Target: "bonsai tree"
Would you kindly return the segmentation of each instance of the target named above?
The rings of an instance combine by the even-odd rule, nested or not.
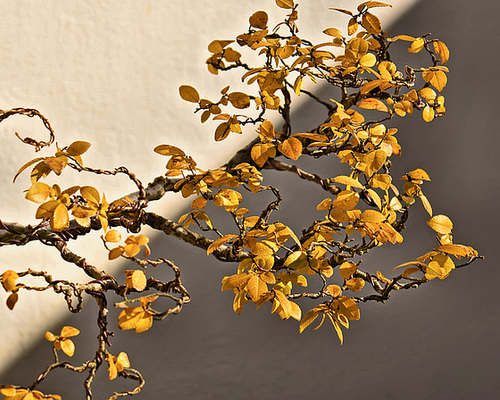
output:
[[[335,27],[325,27],[323,43],[314,43],[298,34],[299,7],[293,0],[275,0],[286,16],[278,24],[270,23],[267,12],[257,11],[249,17],[247,29],[233,40],[213,40],[208,46],[207,70],[214,75],[236,69],[249,90],[233,91],[228,85],[215,95],[201,95],[193,85],[179,87],[180,98],[192,104],[202,123],[211,120],[217,121],[213,139],[218,142],[244,131],[254,132],[254,139],[218,169],[206,169],[189,155],[189,151],[166,143],[153,147],[157,157],[166,157],[166,168],[148,185],[125,166],[107,170],[83,162],[92,144],[81,139],[24,163],[13,178],[27,180],[26,200],[39,204],[33,225],[0,221],[0,246],[23,246],[35,240],[54,248],[67,263],[84,271],[89,278],[85,283],[53,278],[49,270],[29,268],[23,271],[1,270],[1,284],[9,294],[5,305],[13,311],[23,291],[52,291],[61,295],[71,313],[79,313],[86,295],[98,305],[97,325],[99,330],[95,353],[79,366],[68,361],[76,350],[71,338],[79,334],[79,329],[65,325],[59,333],[46,332],[45,337],[52,345],[53,359],[34,381],[23,386],[1,385],[0,392],[7,399],[60,399],[56,394],[44,394],[36,388],[56,368],[84,374],[85,398],[92,399],[92,384],[98,368],[108,368],[109,379],[123,378],[137,381],[135,389],[112,393],[109,399],[138,394],[146,381],[125,352],[110,352],[112,332],[108,329],[108,318],[117,318],[119,329],[145,332],[156,322],[180,312],[191,297],[182,279],[182,261],[151,257],[149,238],[141,231],[146,227],[184,241],[222,262],[234,263],[234,272],[222,280],[220,289],[234,292],[233,310],[239,315],[245,307],[266,308],[283,320],[296,319],[300,333],[314,323],[318,329],[326,320],[342,343],[351,321],[359,320],[362,303],[370,301],[385,303],[394,291],[415,289],[436,278],[445,279],[450,273],[482,257],[472,247],[454,242],[452,221],[445,214],[435,214],[422,186],[431,179],[423,166],[398,177],[391,176],[391,165],[405,155],[398,141],[397,118],[416,114],[428,122],[445,114],[443,91],[447,84],[449,50],[443,42],[430,36],[391,35],[383,30],[374,9],[390,5],[376,1],[364,1],[355,10],[331,9],[347,15],[347,32]],[[405,223],[414,207],[423,207],[428,214],[429,233],[436,235],[437,245],[419,258],[395,266],[392,277],[362,267],[363,256],[375,249],[402,243]],[[279,187],[265,183],[267,170],[285,172],[305,185],[319,185],[326,194],[322,202],[303,206],[317,209],[317,217],[299,232],[290,229],[290,221],[274,218],[283,200]],[[47,178],[61,175],[68,168],[83,173],[127,176],[138,189],[117,199],[106,199],[105,188],[79,185],[77,181],[70,188],[46,183]],[[75,254],[70,243],[94,231],[101,231],[100,244],[108,250],[110,260],[130,260],[137,266],[116,277],[94,265],[91,254]],[[324,107],[324,117],[306,131],[295,131],[290,107],[302,95]],[[48,119],[36,109],[17,108],[0,112],[0,122],[14,115],[39,118],[50,135],[45,141],[15,134],[36,152],[53,148],[56,137]],[[190,210],[175,221],[148,210],[148,204],[162,200],[169,191],[191,200]],[[293,164],[300,158],[317,159],[330,156],[332,163],[346,164],[349,174],[324,177]],[[389,53],[392,46],[406,46],[410,53],[427,53],[429,62],[427,67],[399,66]],[[335,98],[323,98],[306,88],[308,82],[330,85],[339,95]],[[224,231],[206,206],[211,203],[225,212],[232,222],[232,228]],[[157,278],[154,267],[164,267],[172,271],[170,281]],[[245,199],[254,196],[261,200],[261,209],[247,209]],[[23,278],[36,277],[38,285],[27,284]],[[122,300],[109,305],[110,294]],[[251,64],[244,54],[256,54]],[[266,203],[264,191],[273,198]]]

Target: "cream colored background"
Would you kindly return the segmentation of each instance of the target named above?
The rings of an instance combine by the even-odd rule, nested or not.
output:
[[[123,165],[129,167],[145,184],[164,172],[165,159],[151,152],[155,145],[165,143],[179,146],[194,157],[202,168],[220,165],[248,139],[234,135],[216,147],[213,138],[214,124],[199,125],[199,115],[192,115],[193,107],[178,97],[179,84],[192,84],[205,97],[214,99],[229,80],[234,90],[241,85],[237,75],[216,77],[208,73],[204,62],[208,55],[206,47],[211,40],[232,38],[246,29],[249,15],[260,9],[269,11],[271,27],[288,13],[274,6],[273,0],[204,1],[200,0],[151,1],[141,0],[75,1],[22,0],[2,2],[2,22],[0,26],[0,69],[1,73],[0,108],[30,107],[39,109],[51,122],[61,147],[75,140],[88,140],[93,146],[84,156],[86,165],[108,169]],[[66,309],[64,303],[57,295],[22,293],[13,313],[3,306],[6,296],[0,292],[0,374],[61,318]],[[40,121],[13,117],[1,124],[0,220],[35,224],[34,215],[37,205],[24,199],[23,191],[30,186],[27,172],[12,185],[12,179],[18,168],[30,159],[39,156],[15,137],[15,130],[23,136],[47,137]],[[5,247],[0,250],[0,270],[47,269],[55,276],[83,281],[83,275],[61,260],[56,250],[30,243],[23,248]],[[331,7],[354,8],[358,2],[346,0],[301,0],[299,11],[300,35],[317,41],[324,40],[322,29],[347,22],[347,18],[327,9]],[[73,173],[67,170],[60,181],[79,185],[92,184],[111,200],[135,190],[125,177],[105,178]],[[105,251],[99,243],[97,233],[79,243],[70,243],[70,248],[101,268],[108,268]],[[402,14],[415,0],[398,0],[392,9],[377,9],[385,24]],[[152,208],[172,217],[179,213],[184,204],[180,199],[171,197]],[[120,267],[116,261],[111,270]],[[52,176],[47,182],[56,183]]]

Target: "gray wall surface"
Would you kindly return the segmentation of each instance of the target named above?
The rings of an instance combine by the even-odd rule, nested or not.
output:
[[[258,313],[250,303],[239,317],[232,310],[232,293],[220,291],[222,276],[233,274],[237,266],[221,264],[175,239],[158,238],[152,245],[154,257],[169,257],[183,268],[183,280],[194,300],[178,315],[154,324],[153,328],[142,334],[121,331],[114,325],[113,352],[127,351],[134,367],[143,373],[148,382],[138,399],[172,398],[195,399],[305,399],[328,398],[359,399],[447,399],[460,400],[497,398],[499,388],[499,289],[497,223],[499,149],[498,120],[498,19],[500,3],[496,1],[423,0],[391,28],[390,33],[416,35],[431,32],[446,43],[451,50],[449,82],[445,90],[447,115],[427,125],[419,115],[391,121],[399,128],[398,139],[403,145],[404,158],[393,162],[393,177],[401,176],[407,171],[420,167],[430,174],[432,181],[423,185],[436,213],[444,213],[453,220],[455,241],[475,246],[487,259],[453,272],[445,281],[435,280],[416,290],[395,293],[387,304],[361,304],[361,321],[352,322],[341,347],[331,327],[325,326],[317,331],[307,330],[300,336],[295,321],[283,322],[264,306]],[[403,244],[376,250],[363,263],[364,269],[388,271],[400,263],[421,255],[435,244],[435,239],[425,223],[426,218],[424,210],[410,214]],[[318,187],[275,173],[266,175],[266,182],[279,184],[284,201],[278,217],[295,228],[301,228],[318,216],[314,205],[327,196]],[[1,378],[1,383],[18,384],[34,380],[51,356],[50,345],[43,342]],[[96,342],[95,305],[88,303],[83,313],[69,318],[60,325],[72,325],[85,332],[76,338],[75,362],[91,356]],[[44,392],[61,394],[65,399],[83,399],[83,376],[63,371],[53,374],[41,388]],[[308,128],[324,111],[320,108],[304,106],[293,115],[297,132]],[[110,385],[103,367],[94,385],[95,399],[102,399],[127,383],[119,379]],[[322,176],[336,176],[340,168],[337,158],[323,160],[317,172]],[[411,58],[403,46],[393,57]],[[331,95],[325,88],[321,94],[325,97]]]

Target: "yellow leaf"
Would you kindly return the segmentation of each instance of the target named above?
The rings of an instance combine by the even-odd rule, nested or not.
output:
[[[370,185],[374,188],[379,188],[383,190],[387,190],[390,188],[392,180],[391,176],[387,174],[376,174],[371,177],[370,181]]]
[[[94,187],[88,186],[84,186],[80,188],[80,192],[83,197],[90,202],[91,202],[95,204],[99,204],[100,202],[100,195],[98,191]]]
[[[262,11],[257,11],[249,18],[249,22],[252,27],[259,29],[265,29],[267,26],[268,20],[268,16],[266,12]]]
[[[30,188],[26,194],[25,198],[36,203],[42,203],[47,200],[47,198],[51,196],[52,188],[48,185],[42,182],[35,182]]]
[[[359,196],[355,191],[346,190],[339,193],[332,203],[332,207],[338,210],[350,210],[355,207],[359,200]]]
[[[58,203],[53,211],[50,221],[50,225],[52,229],[56,231],[62,231],[65,227],[69,226],[69,216],[67,207],[63,203],[58,202]]]
[[[70,145],[66,151],[67,154],[74,157],[74,156],[78,156],[86,152],[91,145],[89,142],[83,141],[75,141]]]
[[[433,108],[428,105],[427,105],[422,112],[422,116],[425,122],[430,122],[434,119],[435,113]]]
[[[424,47],[424,40],[423,38],[419,38],[415,40],[414,40],[408,49],[409,52],[413,53],[417,53],[421,51]]]
[[[60,336],[64,338],[65,338],[73,337],[79,335],[80,331],[77,329],[71,326],[64,326],[61,331],[61,332]]]
[[[346,281],[346,283],[348,289],[354,292],[358,292],[359,291],[364,287],[365,283],[365,282],[363,279],[359,278],[352,278]]]
[[[246,283],[245,287],[253,302],[257,303],[259,299],[262,295],[268,291],[267,284],[256,275],[252,274],[250,278]]]
[[[212,243],[211,243],[207,249],[207,255],[210,254],[224,244],[237,237],[239,236],[233,234],[229,234],[222,237],[216,240]]]
[[[384,150],[380,149],[378,150],[374,150],[366,154],[363,159],[365,166],[363,170],[365,174],[370,177],[380,169],[384,164],[387,158],[387,154]]]
[[[245,273],[241,273],[233,275],[224,277],[222,280],[222,286],[221,291],[229,290],[237,288],[240,288],[246,285],[246,284],[253,274]]]
[[[441,92],[443,90],[447,83],[447,77],[445,72],[441,70],[430,70],[428,69],[423,71],[422,76],[426,82],[428,82],[433,86],[439,91]]]
[[[469,257],[475,254],[476,253],[471,247],[463,245],[455,244],[446,244],[444,245],[439,246],[434,250],[439,251],[441,251],[446,253],[451,254],[459,258],[462,257]]]
[[[346,261],[340,265],[339,270],[341,276],[344,280],[351,277],[356,271],[357,269],[357,265],[351,262]]]
[[[337,285],[328,285],[326,288],[326,290],[334,299],[342,294],[342,289]]]
[[[424,208],[428,213],[430,217],[431,215],[431,218],[433,214],[432,207],[429,201],[426,196],[422,194],[419,197],[422,202]]]
[[[185,155],[184,151],[174,146],[170,145],[159,145],[154,148],[154,152],[166,156],[177,156],[175,155],[185,156]]]
[[[290,137],[278,145],[278,149],[282,154],[291,159],[296,160],[302,155],[302,145],[301,141],[293,137]]]
[[[369,33],[377,35],[381,32],[381,24],[379,18],[374,15],[368,12],[364,13],[362,19],[362,24],[363,26]]]
[[[108,231],[104,237],[105,241],[110,242],[116,243],[120,241],[121,239],[121,235],[117,230],[113,229],[113,230]]]
[[[207,200],[202,196],[199,197],[192,201],[191,206],[194,209],[201,209],[205,207],[207,203]]]
[[[261,167],[267,162],[268,158],[274,158],[276,153],[275,146],[271,144],[265,143],[257,143],[252,147],[251,152],[251,156],[253,161],[260,167]]]
[[[200,96],[196,89],[194,87],[186,85],[183,85],[179,87],[179,93],[182,99],[186,101],[195,103],[199,102],[200,98]]]
[[[343,344],[343,334],[342,332],[339,324],[329,312],[328,314],[327,314],[338,336],[340,341],[341,345]]]
[[[60,345],[61,349],[64,353],[70,357],[74,356],[75,346],[71,339],[64,339],[60,341]]]
[[[377,60],[376,61],[376,56],[372,53],[367,53],[361,58],[359,62],[361,66],[367,68],[371,67],[375,65]]]
[[[127,270],[126,272],[125,270],[126,280],[126,286],[131,289],[134,289],[138,291],[142,291],[146,288],[147,284],[147,278],[144,272],[140,270]]]
[[[342,175],[334,178],[334,182],[342,184],[349,186],[352,186],[357,188],[362,189],[364,188],[362,184],[356,179],[346,176],[342,176]]]
[[[233,92],[228,95],[228,98],[231,103],[235,108],[242,109],[248,108],[250,105],[250,98],[246,93],[240,92]]]
[[[441,235],[445,235],[449,234],[452,230],[453,229],[453,225],[452,221],[446,216],[441,214],[435,216],[430,219],[427,223],[431,228],[439,234]]]
[[[356,106],[364,109],[373,109],[384,112],[390,112],[389,108],[380,100],[378,99],[370,98],[368,99],[364,99],[359,103]]]
[[[148,311],[143,309],[143,307],[129,307],[121,312],[118,318],[118,324],[119,328],[123,330],[127,330],[134,329],[136,333],[140,333],[145,331],[151,328],[153,321],[153,316]]]
[[[341,31],[337,28],[328,28],[324,30],[323,29],[323,33],[330,36],[334,37],[338,37],[339,38],[343,37]]]
[[[365,222],[376,223],[380,223],[384,221],[385,220],[385,216],[381,213],[377,211],[373,210],[365,210],[361,215],[360,217],[361,221]]]
[[[215,135],[214,134],[215,141],[221,141],[228,137],[228,136],[231,131],[229,122],[223,122],[216,128]]]
[[[354,300],[347,297],[343,296],[334,300],[333,305],[341,313],[351,320],[360,320],[360,312],[358,307]]]
[[[270,121],[266,120],[258,127],[257,132],[262,141],[270,140],[274,139],[276,135],[275,134],[274,126]]]
[[[348,23],[348,35],[351,36],[355,34],[358,29],[358,24],[355,18],[351,18]]]
[[[292,0],[275,0],[278,7],[286,9],[293,9],[294,5],[294,1]]]
[[[305,314],[299,326],[299,332],[301,333],[316,319],[320,312],[321,311],[315,310],[317,309],[313,309],[311,310]]]
[[[447,47],[442,41],[438,40],[437,40],[433,42],[434,49],[441,59],[441,64],[445,64],[449,59],[449,51]]]

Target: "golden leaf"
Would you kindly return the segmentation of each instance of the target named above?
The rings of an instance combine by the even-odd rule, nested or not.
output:
[[[364,188],[362,184],[356,179],[346,176],[342,176],[342,175],[334,178],[334,182],[342,184],[349,186],[352,186],[357,188],[362,189]]]
[[[379,188],[383,190],[387,190],[390,188],[392,180],[391,176],[387,174],[376,174],[371,177],[370,181],[370,185],[374,188]]]
[[[48,185],[42,182],[35,182],[30,188],[26,194],[25,198],[36,203],[42,203],[47,200],[47,198],[51,196],[52,188]]]
[[[299,326],[299,332],[301,333],[316,319],[320,312],[315,308],[305,314]]]
[[[333,28],[328,28],[324,30],[323,31],[324,34],[334,37],[342,38],[343,36],[341,32],[338,28],[335,28],[331,27]]]
[[[126,272],[125,270],[126,280],[126,286],[131,289],[134,289],[138,291],[142,291],[146,288],[147,284],[147,278],[144,272],[140,270],[127,270]]]
[[[351,36],[355,34],[358,29],[358,24],[355,18],[351,18],[348,23],[348,35]]]
[[[186,85],[183,85],[179,87],[179,93],[182,99],[186,101],[195,103],[199,102],[200,98],[200,96],[198,92],[194,87]]]
[[[365,210],[361,215],[360,217],[361,221],[365,222],[376,223],[380,223],[384,221],[385,220],[385,216],[381,213],[377,211],[373,210]]]
[[[359,194],[350,190],[346,190],[339,193],[332,203],[332,207],[338,210],[350,210],[355,207],[359,200]]]
[[[230,123],[228,122],[223,122],[223,123],[219,125],[216,129],[214,137],[216,142],[217,141],[221,141],[225,139],[229,134],[231,130],[230,127]]]
[[[408,49],[409,52],[413,53],[417,53],[421,51],[424,47],[424,40],[423,38],[419,38],[415,40],[414,40]]]
[[[74,354],[75,350],[75,346],[72,340],[68,339],[63,339],[59,341],[59,343],[60,349],[67,355],[71,358]]]
[[[257,143],[252,147],[251,152],[251,156],[254,162],[260,167],[264,165],[269,158],[275,158],[276,150],[274,145],[266,143]]]
[[[113,229],[113,230],[108,231],[104,237],[105,241],[108,242],[118,243],[121,239],[121,235],[117,230]]]
[[[360,312],[358,307],[354,300],[347,297],[343,296],[334,300],[333,305],[337,310],[351,320],[360,320]]]
[[[381,24],[379,18],[374,15],[368,12],[367,11],[364,15],[363,13],[362,22],[362,26],[370,33],[376,35],[380,33],[381,31]]]
[[[249,18],[249,22],[251,26],[256,28],[259,29],[264,29],[267,27],[268,19],[268,15],[266,12],[262,11],[257,11]]]
[[[83,141],[75,141],[70,145],[66,151],[66,153],[70,156],[78,156],[86,152],[91,145],[89,142]]]
[[[222,237],[218,239],[211,243],[207,249],[207,255],[210,254],[224,244],[237,237],[239,236],[233,234],[229,234]]]
[[[154,148],[154,152],[166,156],[177,156],[175,155],[185,156],[185,155],[184,151],[174,146],[170,145],[159,145]]]
[[[191,206],[194,209],[201,209],[205,207],[207,203],[207,199],[206,199],[202,196],[199,197],[192,201]]]
[[[229,290],[244,287],[248,281],[252,276],[254,274],[244,273],[240,273],[233,275],[224,277],[222,280],[222,286],[221,291]]]
[[[83,197],[90,202],[91,202],[95,204],[99,204],[100,202],[100,195],[98,191],[94,187],[88,186],[84,186],[80,188],[80,192]]]
[[[351,262],[346,261],[340,265],[339,270],[341,276],[344,280],[351,277],[357,270],[357,265]]]
[[[233,92],[228,95],[228,99],[235,108],[241,109],[248,108],[250,105],[250,98],[246,93],[240,92]]]
[[[80,331],[77,329],[71,326],[64,326],[61,331],[60,336],[64,338],[74,337],[75,336],[79,335]]]
[[[365,109],[373,109],[384,112],[390,112],[390,111],[386,104],[381,101],[382,100],[371,98],[368,99],[364,99],[360,102],[356,106]]]
[[[370,8],[377,7],[392,7],[392,5],[385,3],[377,1],[367,1],[363,3],[362,3],[357,7],[358,11],[362,11],[364,7]]]
[[[293,9],[294,5],[294,1],[292,0],[275,0],[278,7],[286,9]]]
[[[445,244],[440,246],[439,246],[434,250],[439,251],[441,251],[455,256],[460,259],[462,256],[465,257],[469,257],[477,254],[477,252],[469,246],[462,245],[456,244]]]
[[[19,278],[19,276],[16,272],[11,270],[7,270],[1,275],[1,279],[2,285],[7,292],[12,291],[16,289],[16,284],[15,280]]]
[[[449,51],[447,47],[442,41],[438,40],[437,40],[433,42],[433,46],[436,53],[438,54],[441,59],[441,64],[445,64],[449,59]]]
[[[118,324],[119,328],[123,330],[127,330],[134,329],[136,333],[141,333],[151,328],[153,321],[153,317],[151,313],[150,313],[142,307],[129,307],[121,312],[118,318]]]
[[[336,285],[329,285],[326,288],[326,290],[334,299],[342,294],[342,290],[340,286]]]
[[[425,122],[430,122],[434,119],[435,113],[433,108],[428,105],[423,109],[422,114],[422,116]]]
[[[278,145],[278,150],[284,155],[289,158],[293,160],[297,160],[302,154],[302,145],[301,141],[293,137],[290,137]]]
[[[346,283],[348,289],[354,292],[358,292],[359,291],[364,287],[365,283],[365,282],[363,279],[359,278],[352,278],[346,281]]]
[[[431,215],[431,218],[433,214],[432,207],[429,201],[426,196],[422,194],[419,197],[422,202],[424,208],[428,213],[430,217]]]
[[[445,72],[441,70],[435,70],[427,69],[423,71],[422,76],[426,82],[430,83],[433,86],[439,91],[441,92],[443,90],[447,83],[447,77]]]
[[[252,274],[250,278],[246,283],[245,287],[249,295],[254,303],[257,303],[259,299],[262,295],[268,291],[267,283],[265,282],[257,275]]]
[[[57,202],[58,203],[54,209],[52,215],[50,219],[50,225],[52,229],[56,231],[62,231],[65,227],[69,226],[69,216],[67,207],[63,203]]]
[[[440,214],[431,218],[427,223],[431,228],[439,234],[441,235],[445,235],[449,234],[452,230],[453,228],[453,224],[451,220],[445,215]]]
[[[16,182],[15,181],[20,174],[27,168],[31,165],[44,159],[42,158],[44,157],[39,157],[29,161],[26,163],[18,170],[13,179],[13,182]]]

